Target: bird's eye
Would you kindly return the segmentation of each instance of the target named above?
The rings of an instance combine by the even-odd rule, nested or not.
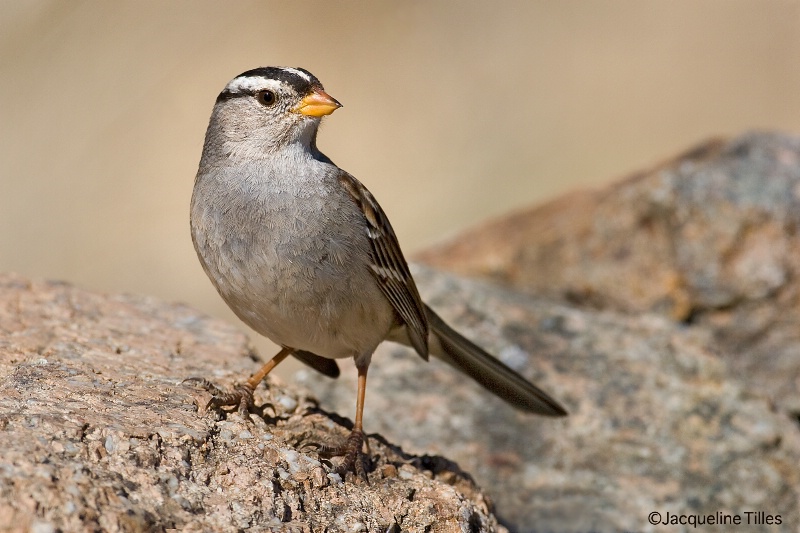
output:
[[[268,90],[264,90],[258,92],[256,96],[259,103],[266,106],[272,106],[276,101],[276,96],[274,92]]]

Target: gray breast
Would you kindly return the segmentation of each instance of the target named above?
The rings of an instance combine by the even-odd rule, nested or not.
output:
[[[312,172],[289,174],[255,168],[241,168],[236,172],[215,172],[199,177],[192,200],[192,231],[196,249],[204,268],[226,302],[243,321],[278,344],[312,350],[327,350],[330,357],[339,357],[374,348],[386,334],[393,320],[390,306],[374,282],[368,268],[369,248],[363,216],[335,178],[336,167],[318,162]],[[374,322],[374,332],[354,332],[364,320]]]

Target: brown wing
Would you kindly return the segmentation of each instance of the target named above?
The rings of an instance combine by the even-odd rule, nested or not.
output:
[[[372,259],[371,270],[377,280],[382,291],[407,327],[408,336],[414,348],[424,359],[428,360],[428,322],[424,307],[394,232],[388,219],[380,206],[370,192],[356,178],[342,171],[339,179],[363,214],[367,225],[367,234],[372,248]]]

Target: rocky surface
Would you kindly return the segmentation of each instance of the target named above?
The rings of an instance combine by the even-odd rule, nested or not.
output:
[[[237,413],[218,421],[214,413],[198,413],[197,404],[205,405],[208,395],[182,383],[183,378],[200,375],[228,384],[256,369],[245,338],[230,326],[205,317],[188,308],[139,297],[93,294],[64,284],[31,282],[19,276],[0,276],[0,464],[0,531],[41,532],[66,531],[442,531],[503,531],[491,513],[491,503],[455,464],[436,456],[414,457],[378,438],[369,439],[374,464],[369,483],[343,483],[312,446],[346,436],[345,421],[318,408],[315,400],[273,380],[257,392],[257,403],[266,405],[263,416],[246,423]]]
[[[649,525],[649,513],[697,514],[730,513],[746,518],[745,512],[756,510],[781,516],[782,525],[749,524],[747,531],[797,531],[800,515],[800,429],[787,415],[772,408],[766,394],[751,393],[714,350],[709,349],[709,333],[674,323],[653,313],[634,317],[610,311],[587,310],[444,275],[418,267],[414,270],[424,298],[448,321],[563,402],[571,416],[564,419],[550,419],[519,413],[437,360],[426,363],[405,348],[384,344],[372,359],[364,425],[411,451],[444,454],[470,473],[493,496],[499,520],[513,531],[592,532],[681,530],[675,526]],[[299,377],[322,401],[341,412],[352,412],[355,399],[355,370],[346,367],[339,383],[303,370]],[[729,531],[731,526],[704,526],[701,531]]]
[[[482,276],[532,294],[547,295],[586,307],[618,310],[629,313],[653,312],[713,333],[713,345],[749,387],[768,394],[784,412],[800,419],[800,137],[769,133],[749,133],[734,139],[709,141],[670,161],[596,192],[579,192],[478,227],[424,253],[418,258],[431,265],[471,276]]]
[[[535,532],[687,531],[691,525],[653,525],[649,518],[735,516],[747,532],[800,530],[800,432],[797,397],[800,362],[797,235],[800,197],[800,139],[771,134],[751,134],[732,141],[714,141],[602,191],[580,193],[475,230],[423,258],[431,264],[503,283],[507,288],[414,267],[422,295],[450,323],[556,397],[571,413],[565,420],[521,415],[446,365],[424,361],[406,349],[385,343],[372,359],[364,418],[373,460],[369,484],[341,483],[313,445],[344,437],[348,422],[332,412],[352,417],[355,401],[355,369],[346,363],[337,382],[304,370],[298,377],[305,393],[272,379],[256,393],[264,414],[248,423],[237,416],[197,412],[209,397],[180,381],[197,374],[228,385],[259,367],[246,342],[233,328],[183,307],[136,297],[94,294],[61,284],[32,282],[15,276],[0,276],[0,530],[21,531],[326,531],[503,531]],[[729,531],[732,526],[703,526],[698,531]],[[491,495],[495,508],[469,475]]]

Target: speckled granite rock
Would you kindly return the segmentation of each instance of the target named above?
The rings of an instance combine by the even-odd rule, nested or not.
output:
[[[475,228],[418,256],[420,261],[465,275],[487,277],[520,291],[560,298],[586,306],[636,313],[649,310],[712,332],[716,346],[737,375],[745,377],[746,387],[767,392],[781,409],[800,420],[800,137],[771,133],[749,133],[734,139],[709,141],[664,164],[595,192],[579,192]]]
[[[751,393],[714,352],[706,348],[710,336],[651,313],[635,317],[607,311],[585,310],[511,292],[477,282],[462,280],[418,267],[414,271],[424,298],[448,321],[563,402],[571,416],[556,420],[518,413],[442,363],[426,363],[408,350],[385,343],[372,358],[364,425],[411,451],[444,454],[469,471],[493,495],[499,519],[513,531],[593,532],[680,530],[648,524],[648,513],[739,513],[756,510],[781,516],[782,526],[749,525],[747,531],[796,531],[800,520],[800,430],[785,414],[772,410],[766,396]],[[354,410],[355,370],[346,368],[338,383],[303,370],[299,377],[327,405],[347,414]],[[702,531],[729,531],[729,527],[704,526]]]
[[[266,419],[247,425],[235,414],[221,421],[194,411],[207,398],[179,382],[185,377],[199,374],[227,384],[255,369],[244,339],[229,327],[185,309],[142,298],[96,295],[63,285],[34,283],[15,277],[0,278],[0,528],[21,531],[277,530],[302,531],[499,531],[488,500],[459,468],[470,471],[496,502],[498,517],[514,531],[590,532],[691,530],[691,526],[649,524],[650,514],[694,516],[720,513],[746,520],[753,511],[772,516],[771,523],[743,524],[747,531],[798,531],[800,516],[800,434],[797,405],[800,303],[797,298],[800,139],[757,133],[730,142],[714,141],[668,164],[597,193],[582,193],[491,225],[426,258],[452,268],[490,276],[515,288],[514,292],[416,267],[421,293],[447,320],[563,402],[572,415],[560,421],[519,414],[444,364],[426,363],[406,349],[385,345],[374,355],[367,394],[365,428],[402,445],[405,452],[375,434],[369,439],[375,462],[370,486],[343,484],[327,475],[329,465],[303,444],[346,433],[334,411],[351,416],[355,401],[355,370],[346,366],[338,383],[305,371],[299,379],[321,402],[272,380],[270,390],[260,389],[256,400],[267,405]],[[731,526],[705,526],[701,531],[729,531]],[[442,454],[458,464],[436,456],[412,457],[409,453]]]
[[[138,297],[94,294],[64,284],[31,282],[18,276],[2,275],[0,283],[0,531],[235,531],[504,531],[492,516],[490,502],[455,464],[437,456],[413,457],[380,439],[369,439],[376,466],[367,485],[342,482],[307,444],[346,433],[338,418],[318,409],[315,400],[273,380],[256,394],[259,404],[269,403],[263,418],[247,424],[237,413],[218,421],[213,413],[197,413],[196,403],[205,404],[207,396],[180,382],[187,376],[203,375],[228,384],[259,367],[249,356],[246,339],[231,327],[187,308]]]

